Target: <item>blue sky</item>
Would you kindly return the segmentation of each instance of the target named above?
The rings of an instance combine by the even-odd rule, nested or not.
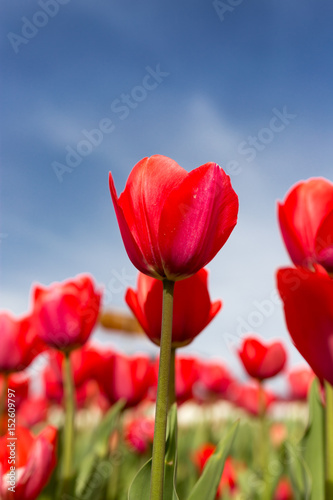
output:
[[[15,1],[2,6],[1,53],[2,66],[1,179],[1,308],[20,314],[28,310],[31,283],[36,282],[47,284],[87,271],[106,287],[105,305],[125,309],[123,298],[126,287],[135,285],[136,273],[124,250],[110,198],[107,179],[109,169],[113,174],[118,192],[122,191],[131,168],[143,157],[158,153],[171,157],[188,170],[213,160],[227,170],[240,200],[239,223],[226,245],[209,266],[212,298],[222,298],[225,307],[213,323],[187,350],[205,356],[218,356],[238,370],[233,352],[242,332],[241,325],[257,318],[258,326],[251,328],[267,339],[280,337],[290,344],[290,366],[302,360],[289,341],[280,304],[275,303],[275,269],[289,263],[279,232],[276,216],[276,203],[296,181],[314,176],[332,177],[333,76],[331,55],[333,38],[332,25],[333,7],[327,3],[229,0],[218,3],[210,1],[120,2],[78,0]],[[115,336],[114,343],[131,352],[138,348],[151,350],[150,344],[143,341],[134,342]],[[66,153],[78,149],[87,153],[75,166],[66,164]],[[94,134],[96,145],[86,149],[82,141],[101,124],[106,132]],[[55,162],[64,164],[67,170],[57,176],[54,169]]]

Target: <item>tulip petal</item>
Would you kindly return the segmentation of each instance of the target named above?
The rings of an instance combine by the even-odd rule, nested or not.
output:
[[[303,181],[295,185],[287,195],[283,204],[279,204],[279,218],[281,231],[288,251],[295,265],[309,265],[309,261],[315,260],[314,256],[315,250],[315,239],[317,231],[321,223],[326,216],[333,208],[333,184],[322,178],[314,178],[307,181]]]
[[[333,209],[324,219],[317,232],[315,242],[315,250],[318,256],[318,260],[325,268],[328,272],[333,272]]]
[[[155,275],[154,271],[149,265],[147,261],[141,251],[132,234],[130,227],[129,227],[122,208],[120,206],[111,172],[109,174],[109,182],[111,195],[117,219],[121,234],[127,254],[134,266],[143,273]]]
[[[143,312],[139,303],[138,294],[132,289],[128,289],[126,292],[125,296],[125,300],[127,304],[133,313],[143,330],[146,332],[149,330],[148,325],[145,314]]]
[[[162,210],[159,228],[159,246],[165,274],[170,279],[179,279],[197,272],[211,260],[225,243],[237,222],[238,198],[231,186],[230,179],[219,166],[213,163],[208,163],[189,173],[185,179],[170,194],[166,200]],[[172,268],[167,267],[172,263]]]
[[[284,303],[284,308],[286,323],[295,346],[321,380],[325,379],[333,385],[333,282],[327,274],[311,272],[307,270],[285,268],[279,270],[277,274],[277,280],[279,292]]]
[[[142,254],[146,258],[148,266],[158,269],[163,273],[158,245],[158,229],[161,210],[168,195],[187,175],[186,170],[181,167],[174,161],[169,158],[159,155],[155,155],[149,158],[145,158],[136,164],[128,178],[124,192],[120,196],[118,202],[126,219],[126,223],[134,239]],[[156,276],[156,272],[152,275]]]

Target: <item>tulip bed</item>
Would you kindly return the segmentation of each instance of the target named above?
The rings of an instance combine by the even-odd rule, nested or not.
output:
[[[18,319],[6,311],[0,312],[1,351],[0,356],[0,500],[69,499],[102,500],[212,500],[219,498],[230,500],[333,500],[333,184],[325,179],[312,179],[295,185],[279,205],[279,221],[282,237],[295,267],[277,270],[277,285],[284,307],[286,323],[293,342],[309,365],[286,371],[287,347],[278,340],[267,343],[251,332],[245,335],[236,353],[248,378],[246,383],[237,380],[225,362],[182,356],[180,348],[189,344],[214,318],[222,308],[221,300],[212,301],[209,294],[207,265],[227,241],[237,222],[238,200],[228,177],[217,164],[208,163],[188,173],[171,159],[158,155],[141,160],[132,170],[123,193],[118,197],[110,173],[110,190],[122,238],[129,258],[139,271],[137,287],[126,291],[125,300],[147,337],[161,349],[156,360],[145,354],[127,355],[108,346],[96,344],[90,339],[101,313],[102,291],[88,274],[46,287],[33,285],[31,312]],[[274,394],[267,387],[267,380],[284,374],[288,387],[286,394]],[[39,391],[33,390],[31,378],[36,373]]]

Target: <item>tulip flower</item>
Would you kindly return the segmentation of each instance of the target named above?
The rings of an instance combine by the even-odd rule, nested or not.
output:
[[[17,426],[15,432],[17,439],[11,441],[10,435],[6,435],[0,438],[0,498],[3,500],[11,500],[15,498],[22,500],[35,500],[39,495],[47,483],[56,465],[56,451],[57,431],[53,426],[48,426],[36,437],[31,434],[29,430],[22,427]],[[14,443],[13,447],[15,458],[15,470],[13,475],[9,458],[11,452],[10,443]],[[15,494],[10,488],[14,488]]]
[[[274,500],[294,500],[295,497],[293,493],[292,487],[288,478],[286,477],[282,477],[279,481],[276,490],[274,494]]]
[[[321,264],[329,272],[333,272],[333,183],[323,178],[312,178],[307,181],[303,181],[295,185],[287,195],[284,202],[278,204],[278,213],[281,231],[287,249],[294,264],[312,269],[313,265],[317,263]]]
[[[99,379],[99,372],[101,369],[101,365],[103,354],[91,345],[87,344],[82,347],[72,352],[71,357],[72,372],[75,389],[76,401],[78,406],[82,407],[86,401],[87,395],[87,386],[89,383]],[[63,383],[62,370],[64,358],[64,354],[60,351],[49,350],[49,361],[43,372],[43,377],[46,396],[50,401],[61,404],[63,397]]]
[[[175,283],[174,292],[174,302],[172,332],[172,347],[180,347],[189,344],[210,322],[216,315],[222,307],[222,302],[219,300],[211,302],[207,286],[208,272],[205,268],[200,271],[188,279]],[[147,335],[155,344],[160,345],[161,335],[162,309],[163,286],[161,281],[140,273],[139,272],[137,284],[137,291],[129,288],[126,293],[125,300],[143,329]]]
[[[250,414],[255,416],[259,416],[266,413],[270,405],[276,400],[276,396],[271,392],[265,389],[259,384],[245,384],[243,385],[235,383],[229,387],[228,394],[229,400],[237,406],[244,409]]]
[[[198,359],[193,357],[188,356],[184,357],[180,356],[175,356],[175,397],[178,404],[181,404],[194,398],[195,398],[195,389],[200,376],[200,365]],[[156,393],[158,369],[159,360],[157,358],[153,366],[152,377],[153,390],[151,392],[154,398]]]
[[[214,361],[208,361],[206,362],[199,362],[198,370],[200,375],[197,386],[197,396],[204,401],[211,398],[227,397],[229,387],[234,381],[234,379],[227,368],[220,362]]]
[[[146,398],[149,388],[152,384],[152,371],[151,362],[148,356],[144,355],[127,356],[120,353],[110,352],[104,352],[101,364],[102,370],[100,371],[99,382],[101,388],[111,405],[122,399],[126,399],[126,408],[137,405]]]
[[[15,406],[18,410],[25,399],[27,399],[29,391],[30,382],[30,378],[26,371],[16,372],[9,375],[8,380],[8,388],[15,392]],[[0,375],[0,394],[3,392],[5,381],[3,376]]]
[[[90,276],[82,275],[74,279],[59,283],[52,284],[47,288],[43,288],[38,285],[34,288],[33,294],[34,304],[34,311],[39,335],[43,341],[51,347],[65,351],[70,351],[83,345],[88,339],[96,323],[98,317],[101,298],[101,292],[95,289],[94,284]]]
[[[289,371],[288,375],[288,379],[290,390],[290,400],[307,400],[308,395],[310,388],[315,376],[312,370],[307,367],[302,368],[296,368]]]
[[[139,454],[143,454],[147,452],[153,442],[154,430],[154,420],[146,417],[138,417],[133,419],[125,424],[124,433],[125,439],[128,444],[135,452]]]
[[[227,240],[237,222],[238,198],[231,185],[229,176],[215,163],[208,163],[188,172],[171,159],[160,155],[156,155],[149,158],[145,158],[136,164],[128,179],[124,191],[118,199],[111,173],[109,177],[111,195],[125,248],[131,261],[138,270],[152,277],[174,281],[186,278],[194,274],[211,261]]]
[[[243,341],[241,348],[238,353],[245,369],[250,376],[259,380],[263,380],[274,376],[281,372],[285,365],[287,358],[285,349],[280,341],[274,342],[264,345],[259,339],[249,336]]]
[[[31,396],[23,401],[17,413],[17,421],[19,426],[31,428],[37,424],[41,422],[45,422],[47,418],[48,406],[48,402],[45,397],[35,396]]]
[[[1,310],[0,315],[0,332],[1,338],[0,361],[0,372],[5,373],[10,373],[24,370],[32,361],[46,347],[37,335],[32,316],[27,316],[17,319],[7,312]]]
[[[321,380],[325,379],[333,386],[333,281],[323,269],[318,269],[315,273],[305,269],[284,268],[279,270],[277,274],[277,281],[279,292],[283,301],[286,324],[295,346]]]
[[[224,494],[234,496],[237,491],[237,474],[235,466],[235,462],[231,457],[227,457],[225,462],[223,471],[216,495],[216,499],[224,498]],[[201,474],[206,464],[206,463],[215,450],[215,446],[210,443],[206,443],[199,448],[195,453],[193,459],[195,464],[198,468]]]

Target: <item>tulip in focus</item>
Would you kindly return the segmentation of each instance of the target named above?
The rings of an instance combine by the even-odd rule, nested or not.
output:
[[[82,275],[73,279],[60,283],[55,283],[46,288],[36,285],[33,292],[34,306],[34,311],[39,335],[42,340],[51,347],[65,351],[70,351],[84,345],[90,336],[95,325],[98,317],[101,298],[101,292],[96,289],[91,277],[87,275]]]
[[[285,365],[287,357],[285,349],[281,342],[278,341],[265,344],[255,337],[249,336],[243,342],[241,348],[238,352],[240,358],[245,369],[250,376],[259,380],[262,380],[273,377],[282,371]]]
[[[16,426],[15,457],[16,479],[12,480],[10,473],[10,466],[9,462],[10,450],[8,443],[12,442],[10,436],[6,435],[0,438],[0,496],[1,500],[12,500],[13,498],[21,500],[35,500],[46,485],[56,465],[56,451],[57,431],[53,426],[48,426],[42,430],[36,438],[27,428]],[[15,494],[8,488],[15,485]]]
[[[160,155],[154,155],[137,163],[130,174],[124,191],[118,199],[111,173],[109,177],[111,195],[125,248],[132,263],[141,272],[155,278],[176,281],[193,275],[210,262],[226,242],[237,222],[238,198],[231,185],[229,176],[215,163],[208,163],[188,172],[171,159]]]
[[[326,380],[333,386],[333,281],[327,273],[321,268],[314,272],[304,269],[283,268],[277,272],[277,282],[280,295],[283,301],[286,324],[295,346],[321,381]]]
[[[207,285],[208,273],[207,269],[202,269],[189,278],[175,283],[172,334],[172,347],[180,347],[189,344],[213,319],[222,307],[222,302],[218,300],[212,303],[210,298]],[[126,293],[125,300],[143,329],[147,335],[155,344],[159,345],[161,337],[162,305],[163,286],[161,281],[150,277],[139,272],[137,286],[137,292],[132,289],[128,289]]]
[[[287,195],[284,202],[279,204],[278,209],[279,221],[282,234],[286,247],[294,264],[297,266],[312,268],[314,264],[320,264],[329,272],[333,272],[333,183],[323,178],[312,178],[307,181],[303,181],[295,185]]]

